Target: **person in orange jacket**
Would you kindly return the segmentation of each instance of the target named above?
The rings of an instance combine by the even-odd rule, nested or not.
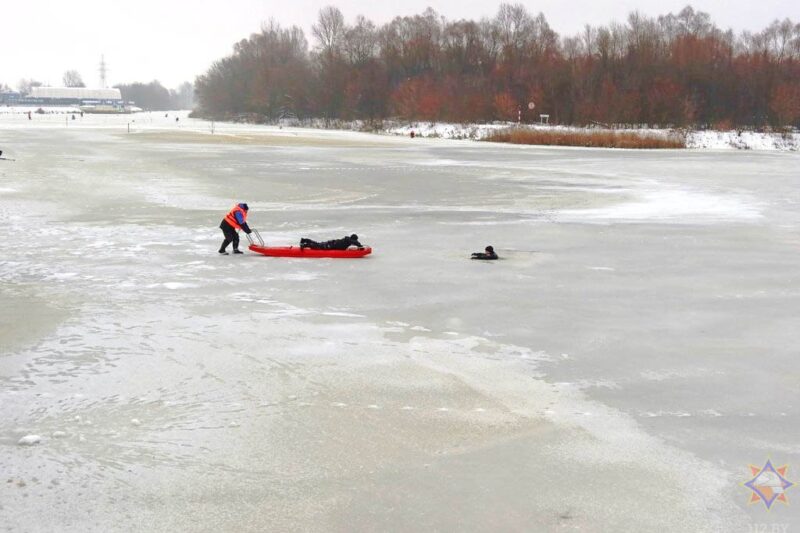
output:
[[[232,208],[225,216],[219,226],[224,235],[224,240],[219,250],[219,254],[228,255],[226,249],[229,244],[233,242],[233,254],[243,254],[239,249],[239,239],[238,230],[240,229],[249,235],[251,231],[246,221],[249,208],[246,203],[239,203]]]

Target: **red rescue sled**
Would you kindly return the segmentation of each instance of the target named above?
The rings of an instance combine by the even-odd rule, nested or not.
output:
[[[249,249],[254,252],[273,257],[323,258],[359,258],[370,254],[372,251],[371,247],[366,247],[362,249],[346,250],[323,250],[306,248],[302,249],[298,246],[274,247],[270,247],[255,245],[250,245]]]
[[[305,248],[304,249],[297,246],[266,246],[257,231],[253,231],[258,240],[258,244],[255,244],[248,234],[248,238],[250,241],[249,250],[266,256],[277,257],[318,258],[360,258],[372,253],[372,247],[365,247],[361,249],[335,250],[328,250]]]

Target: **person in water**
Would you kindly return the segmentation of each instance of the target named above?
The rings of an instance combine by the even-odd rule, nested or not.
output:
[[[306,238],[301,238],[300,243],[300,248],[303,249],[307,248],[325,250],[346,250],[352,246],[362,249],[363,247],[358,240],[358,236],[355,234],[344,237],[340,239],[336,239],[323,242],[319,242]]]
[[[495,252],[493,246],[490,245],[486,247],[484,252],[477,252],[471,254],[471,259],[478,260],[495,260],[499,258]]]
[[[233,242],[233,254],[243,254],[239,249],[239,239],[238,230],[242,230],[249,235],[251,231],[246,221],[249,208],[246,203],[239,203],[232,208],[225,216],[219,226],[224,235],[224,240],[219,250],[219,254],[228,255],[226,249],[229,244]]]

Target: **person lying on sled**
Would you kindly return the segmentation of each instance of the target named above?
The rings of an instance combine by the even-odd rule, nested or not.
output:
[[[484,252],[477,252],[471,254],[471,259],[480,260],[495,260],[499,258],[491,245],[486,247]]]
[[[322,242],[318,242],[307,238],[301,238],[300,243],[301,249],[310,248],[310,249],[333,250],[346,250],[352,247],[356,247],[360,249],[364,248],[358,240],[357,234],[353,234],[342,238]]]

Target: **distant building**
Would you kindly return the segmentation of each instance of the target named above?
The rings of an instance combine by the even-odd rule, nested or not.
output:
[[[67,106],[78,107],[83,111],[90,113],[124,113],[131,112],[133,103],[123,101],[120,90],[115,88],[101,88],[97,89],[65,87],[33,87],[28,95],[22,96],[18,93],[0,93],[0,104],[19,106]]]
[[[120,90],[115,88],[103,88],[99,89],[72,87],[40,87],[32,87],[28,98],[38,98],[58,102],[56,105],[74,105],[90,101],[113,105],[116,103],[122,104],[122,99]]]
[[[22,96],[21,93],[14,91],[8,91],[4,92],[0,92],[0,105],[19,105],[17,103]]]

